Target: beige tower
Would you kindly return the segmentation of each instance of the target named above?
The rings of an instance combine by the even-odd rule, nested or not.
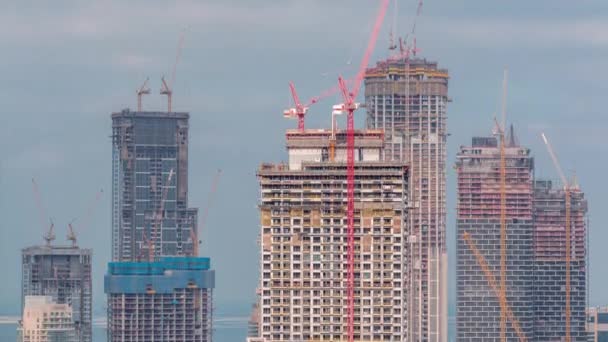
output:
[[[406,277],[408,292],[409,341],[447,342],[447,258],[445,232],[446,224],[446,119],[448,80],[447,70],[439,69],[437,63],[417,58],[404,60],[392,60],[379,62],[376,66],[367,70],[365,80],[365,101],[367,109],[366,128],[384,130],[386,137],[383,161],[405,161],[410,168],[409,192],[410,196],[409,217],[410,234],[408,238],[410,254],[410,274]]]
[[[347,301],[346,150],[346,133],[339,130],[334,136],[330,130],[287,131],[288,164],[262,164],[258,171],[261,194],[259,206],[261,219],[260,232],[260,267],[258,329],[259,341],[347,341]],[[355,132],[355,319],[355,341],[401,341],[406,339],[407,323],[407,289],[404,285],[407,270],[408,246],[407,211],[408,169],[403,162],[381,160],[383,148],[383,131],[369,130]],[[335,159],[331,161],[330,144],[335,147]]]

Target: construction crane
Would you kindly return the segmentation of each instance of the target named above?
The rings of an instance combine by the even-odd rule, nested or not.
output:
[[[176,72],[177,66],[180,60],[184,44],[185,39],[185,35],[187,31],[187,28],[181,31],[178,43],[176,54],[176,58],[172,68],[170,81],[168,84],[163,75],[161,78],[161,87],[160,94],[167,96],[167,104],[168,112],[172,112],[172,100],[173,88],[176,76]]]
[[[142,99],[143,95],[147,95],[151,93],[151,89],[147,87],[150,78],[146,78],[146,79],[140,88],[136,91],[137,97],[137,104],[138,112],[142,112]]]
[[[49,246],[56,237],[54,231],[54,224],[53,220],[49,218],[50,223],[47,231],[46,218],[46,211],[43,204],[41,196],[39,187],[37,183],[33,177],[32,179],[32,186],[34,197],[38,211],[41,224],[44,230],[43,238],[46,242],[46,245]]]
[[[208,197],[207,202],[202,215],[200,223],[201,223],[201,227],[199,230],[199,234],[206,222],[209,213],[209,209],[211,205],[213,198],[214,194],[216,193],[220,178],[222,173],[222,169],[218,169],[216,174],[213,180],[212,186]],[[199,244],[202,242],[198,239],[198,235],[194,230],[194,225],[192,225],[190,233],[190,237],[192,241],[193,245],[193,256],[199,256]]]
[[[541,133],[543,141],[547,148],[553,163],[564,186],[565,202],[565,266],[566,270],[565,289],[565,342],[571,342],[571,194],[572,186],[566,177],[562,169],[555,153],[545,134]]]
[[[485,277],[498,300],[501,310],[505,312],[507,317],[516,333],[520,341],[526,341],[527,339],[524,332],[522,330],[518,320],[514,315],[508,303],[506,298],[500,290],[497,284],[496,280],[489,267],[485,259],[471,238],[469,233],[465,231],[463,234],[463,239],[476,258],[479,265],[484,273]]]
[[[97,192],[95,197],[93,201],[89,206],[86,212],[84,219],[82,220],[83,224],[82,223],[81,228],[87,226],[100,199],[103,193],[103,188]],[[68,225],[68,230],[66,239],[72,242],[72,246],[75,247],[77,244],[77,236],[74,229],[73,224],[77,219],[73,219]]]
[[[162,95],[166,95],[167,97],[167,110],[169,113],[172,112],[172,88],[167,83],[164,76],[162,76],[161,79],[161,87],[160,94]]]
[[[348,310],[347,325],[348,342],[354,342],[354,230],[354,188],[355,184],[354,155],[354,112],[361,106],[356,101],[369,60],[372,53],[389,4],[389,0],[381,0],[378,12],[372,32],[366,49],[351,89],[349,90],[343,78],[339,77],[338,82],[344,102],[333,107],[347,114],[347,259],[348,263],[347,280],[347,306]]]
[[[145,242],[148,246],[147,250],[148,254],[148,261],[153,263],[155,252],[155,237],[159,236],[158,231],[162,223],[163,214],[164,210],[164,205],[172,179],[174,173],[174,169],[171,169],[168,176],[166,184],[164,188],[161,196],[158,210],[153,218],[152,228],[150,233],[150,237],[146,237],[145,232],[143,235]]]
[[[289,118],[298,118],[298,129],[303,132],[305,127],[304,123],[304,119],[309,107],[302,104],[300,101],[293,82],[290,82],[289,85],[294,104],[294,107],[284,110],[284,117]]]

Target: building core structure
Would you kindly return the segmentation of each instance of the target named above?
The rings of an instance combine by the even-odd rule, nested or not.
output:
[[[57,304],[51,296],[26,296],[25,299],[22,317],[19,323],[18,334],[18,342],[78,342],[83,340],[77,339],[77,334],[72,316],[72,307],[67,304]]]
[[[416,57],[401,59],[391,59],[379,62],[376,66],[368,69],[365,78],[365,102],[367,109],[366,128],[385,130],[385,140],[381,158],[385,161],[400,161],[409,164],[409,205],[408,225],[410,229],[410,263],[405,286],[408,292],[408,318],[410,325],[407,338],[411,341],[447,342],[447,255],[445,234],[446,226],[446,157],[448,85],[448,70],[439,68],[437,63]]]
[[[565,290],[566,268],[565,254],[566,236],[565,230],[566,224],[566,193],[563,188],[555,187],[551,181],[543,180],[536,180],[534,190],[534,282],[535,292],[534,305],[535,309],[534,320],[534,331],[535,341],[560,341],[565,335],[565,309],[566,297]],[[570,191],[571,252],[570,265],[571,341],[586,341],[587,335],[585,325],[587,301],[586,236],[586,225],[587,201],[579,187],[575,185]]]
[[[21,296],[22,312],[24,314],[28,303],[27,296],[46,296],[51,298],[52,304],[46,298],[30,299],[30,304],[34,306],[48,308],[47,305],[67,305],[70,309],[70,316],[72,320],[76,341],[83,342],[92,342],[92,280],[91,276],[92,254],[91,249],[82,249],[75,246],[58,246],[48,245],[27,247],[22,250],[22,292]]]
[[[457,307],[456,317],[457,331],[456,341],[487,341],[500,339],[500,322],[501,308],[497,294],[491,286],[475,254],[465,240],[466,232],[487,263],[488,269],[496,279],[496,283],[500,283],[501,235],[500,213],[501,209],[501,155],[499,145],[499,139],[495,136],[473,138],[471,146],[461,146],[457,156],[456,168],[458,185],[457,204]],[[534,244],[533,197],[534,163],[529,149],[518,145],[511,127],[511,132],[506,138],[505,146],[506,212],[506,300],[519,324],[526,339],[533,340],[534,304]],[[519,340],[518,336],[512,324],[507,323],[506,340]]]
[[[257,173],[260,185],[260,265],[259,301],[257,317],[259,338],[264,341],[347,341],[347,222],[346,131],[309,130],[288,130],[286,134],[288,162],[284,164],[261,164]],[[354,232],[355,236],[354,333],[356,341],[406,341],[408,327],[406,278],[409,253],[407,205],[408,201],[408,168],[404,162],[382,160],[384,145],[384,133],[380,130],[356,130],[355,135],[355,205]]]
[[[112,261],[124,261],[149,260],[149,241],[152,241],[153,257],[184,255],[193,255],[193,244],[198,242],[198,238],[192,239],[191,231],[197,237],[197,223],[198,209],[188,207],[188,146],[189,114],[184,112],[134,112],[127,109],[112,115]]]
[[[108,342],[146,342],[153,341],[176,342],[212,342],[212,294],[215,283],[215,272],[210,268],[210,258],[188,257],[163,257],[154,262],[111,262],[108,266],[108,272],[105,277],[105,290],[108,300]]]

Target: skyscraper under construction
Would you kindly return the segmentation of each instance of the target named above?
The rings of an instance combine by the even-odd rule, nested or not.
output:
[[[535,309],[534,320],[534,341],[559,341],[566,335],[565,326],[566,296],[565,292],[566,266],[565,233],[566,221],[566,191],[562,188],[555,187],[551,181],[543,180],[536,180],[534,190],[534,284],[535,292],[534,305]],[[570,268],[570,298],[571,326],[570,333],[572,341],[586,341],[585,319],[587,302],[587,294],[586,239],[587,235],[586,226],[587,201],[579,187],[575,185],[570,190],[571,253]]]
[[[289,160],[287,164],[262,164],[258,171],[261,194],[259,206],[261,219],[260,232],[260,259],[259,302],[257,317],[259,338],[265,341],[347,341],[347,222],[346,132],[326,130],[289,130],[286,135]],[[407,341],[407,288],[405,283],[409,253],[407,221],[408,185],[407,166],[401,161],[381,161],[384,145],[382,130],[355,131],[355,180],[354,239],[355,247],[354,270],[354,339],[358,341]]]
[[[188,207],[188,146],[189,114],[184,112],[153,112],[131,111],[127,109],[112,114],[112,261],[132,261],[149,259],[148,255],[162,256],[191,255],[194,249],[193,244],[199,242],[196,237],[198,209]]]
[[[386,161],[401,161],[407,163],[410,175],[408,188],[409,200],[408,215],[409,237],[408,273],[404,278],[408,294],[407,314],[410,325],[407,338],[411,341],[447,341],[447,258],[445,234],[446,222],[446,146],[447,128],[446,123],[448,96],[448,71],[439,68],[437,63],[415,57],[400,59],[388,59],[367,70],[365,78],[365,101],[367,109],[366,123],[368,128],[385,130],[385,143],[381,158]]]
[[[457,175],[458,183],[457,206],[457,341],[498,341],[501,335],[501,303],[498,293],[498,282],[502,283],[500,262],[501,258],[501,198],[502,194],[501,177],[501,150],[497,136],[473,137],[471,146],[462,146],[457,156]],[[506,236],[505,251],[506,269],[504,283],[506,290],[506,302],[516,321],[507,322],[505,332],[507,340],[533,340],[534,301],[533,208],[533,159],[528,149],[517,144],[512,130],[506,139],[504,153],[505,167],[504,171],[506,204],[505,208]]]

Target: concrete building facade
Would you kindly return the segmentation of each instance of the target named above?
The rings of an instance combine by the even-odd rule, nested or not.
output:
[[[410,325],[407,340],[447,342],[447,254],[445,233],[446,225],[446,150],[447,132],[448,70],[438,68],[437,63],[418,58],[401,60],[389,60],[380,62],[374,67],[367,70],[365,78],[365,102],[367,109],[366,124],[368,129],[383,129],[386,136],[381,159],[387,161],[402,161],[409,165],[409,195],[410,203],[408,219],[412,244],[408,258],[411,263],[407,269],[406,285],[408,293],[408,305],[407,312]]]
[[[499,301],[475,255],[464,239],[464,232],[468,233],[470,238],[487,262],[490,271],[500,282],[500,151],[497,137],[473,137],[471,146],[460,146],[456,164],[458,185],[457,204],[457,308],[456,316],[457,341],[479,341],[500,340],[500,316],[501,312]],[[518,145],[512,133],[507,138],[505,150],[506,170],[506,222],[507,226],[506,263],[506,299],[527,340],[533,340],[534,302],[534,269],[533,240],[534,236],[533,207],[533,197],[534,163],[529,149]],[[508,340],[517,340],[518,336],[512,324],[507,324],[506,336]]]
[[[257,317],[259,338],[264,341],[341,341],[347,339],[347,226],[346,132],[338,131],[335,135],[335,160],[331,160],[329,149],[332,132],[328,130],[289,130],[286,135],[289,160],[284,164],[262,164],[257,172],[260,185],[260,262],[259,303]],[[408,328],[406,279],[409,253],[406,205],[408,201],[408,179],[407,166],[401,161],[382,161],[383,132],[379,130],[355,131],[355,291],[355,341],[406,341]]]
[[[73,320],[77,341],[88,342],[92,341],[92,283],[91,276],[92,254],[91,249],[82,249],[75,246],[60,246],[47,245],[30,247],[22,249],[22,292],[21,296],[22,312],[24,312],[27,303],[26,296],[50,296],[54,304],[61,305],[68,305],[71,310],[70,316]],[[34,302],[39,304],[43,302]]]
[[[566,195],[563,188],[554,187],[551,181],[536,180],[534,190],[534,221],[535,225],[534,234],[534,280],[535,294],[534,335],[536,341],[557,341],[565,336],[565,306],[566,300],[565,289],[566,269],[565,254]],[[571,260],[570,264],[571,272],[571,341],[587,341],[587,335],[585,325],[587,301],[586,239],[587,235],[585,221],[587,210],[587,202],[582,191],[577,186],[571,190]]]
[[[104,281],[104,286],[108,301],[108,342],[146,342],[153,341],[176,342],[212,342],[212,293],[215,286],[215,272],[210,268],[210,258],[186,257],[163,257],[155,262],[110,262]]]
[[[19,323],[18,334],[18,342],[78,342],[77,335],[72,314],[72,307],[67,304],[57,304],[51,296],[28,296],[24,297],[24,307],[22,317]]]
[[[153,254],[159,256],[192,255],[193,243],[197,243],[198,239],[191,239],[190,230],[197,232],[198,209],[188,207],[188,146],[189,114],[180,112],[134,112],[127,109],[112,115],[112,261],[132,261],[148,259],[148,241],[154,241]],[[174,171],[169,183],[169,175]],[[166,199],[161,200],[166,191]],[[159,221],[158,215],[163,216]]]

